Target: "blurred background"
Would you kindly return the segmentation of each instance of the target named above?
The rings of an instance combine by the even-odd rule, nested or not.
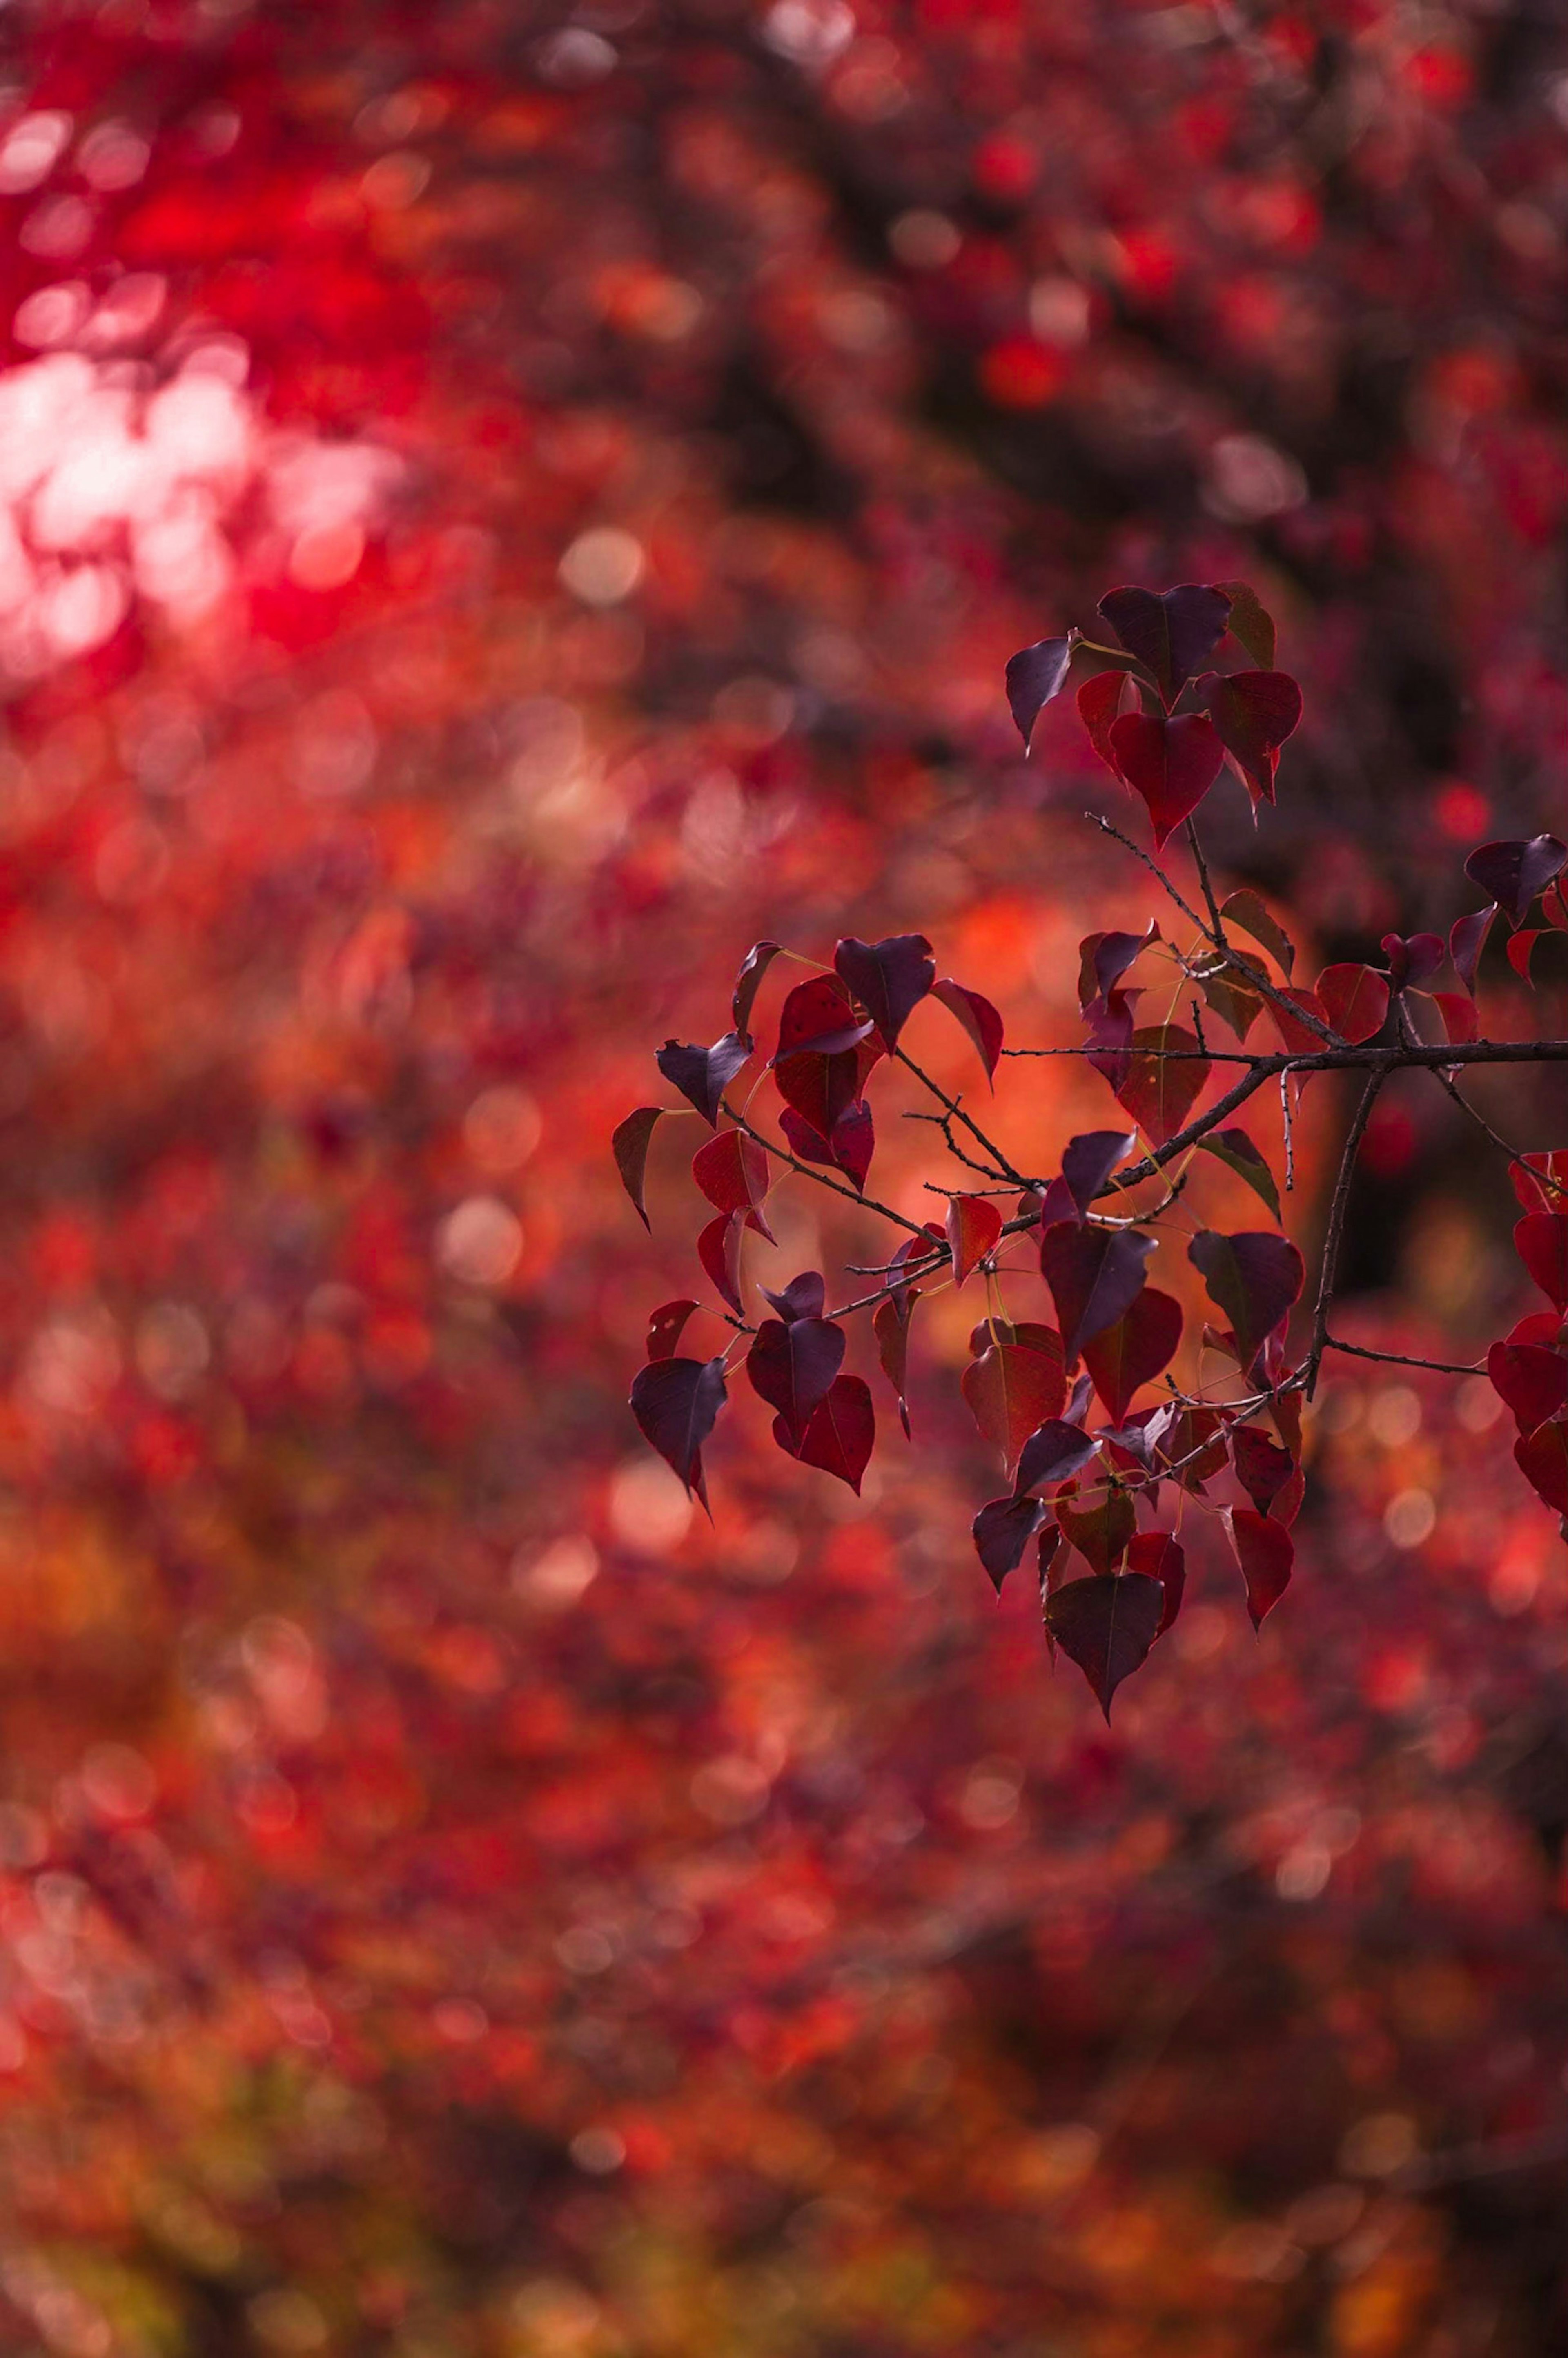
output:
[[[679,1145],[655,1141],[645,1238],[608,1156],[663,1037],[716,1038],[746,945],[920,928],[1024,1041],[1071,1038],[1078,935],[1154,914],[1152,884],[1083,823],[1119,793],[1054,711],[1025,769],[1000,689],[1002,662],[1122,581],[1252,580],[1308,700],[1264,827],[1217,789],[1216,849],[1324,957],[1471,906],[1460,863],[1475,840],[1563,822],[1568,427],[1568,23],[1552,0],[13,0],[0,75],[0,2348],[79,2358],[1535,2358],[1568,2335],[1568,1561],[1483,1383],[1342,1373],[1321,1401],[1295,1586],[1255,1642],[1231,1572],[1202,1560],[1180,1624],[1105,1725],[1071,1666],[1052,1676],[1029,1595],[995,1602],[967,1531],[996,1476],[955,1397],[963,1325],[917,1314],[912,1449],[859,1336],[883,1430],[864,1499],[778,1455],[743,1385],[710,1455],[711,1530],[636,1436],[624,1403],[650,1307],[703,1285]],[[1521,1309],[1506,1173],[1418,1087],[1382,1100],[1355,1213],[1346,1333],[1465,1357]],[[1021,1065],[998,1096],[1002,1134],[1049,1140],[1110,1102],[1089,1076]],[[1530,1146],[1565,1141],[1563,1084],[1501,1077],[1486,1102]],[[781,1195],[779,1276],[872,1239]],[[1322,1083],[1297,1135],[1303,1227],[1345,1110]],[[1534,1008],[1488,972],[1493,1028],[1568,1021],[1552,941]],[[913,1203],[933,1162],[890,1136],[878,1174]],[[966,1088],[968,1050],[923,1010],[922,1049]]]

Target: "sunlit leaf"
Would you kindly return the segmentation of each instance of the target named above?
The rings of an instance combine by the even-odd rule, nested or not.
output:
[[[992,1199],[959,1195],[950,1199],[946,1225],[946,1233],[956,1284],[961,1286],[979,1263],[992,1250],[1001,1235],[1003,1221],[1001,1213]]]
[[[1118,1100],[1156,1146],[1164,1145],[1183,1129],[1212,1071],[1195,1034],[1176,1024],[1134,1030],[1126,1074],[1114,1091]]]

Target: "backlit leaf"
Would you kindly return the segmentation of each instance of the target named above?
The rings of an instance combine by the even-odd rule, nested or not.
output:
[[[1130,586],[1114,589],[1099,600],[1098,609],[1126,649],[1148,668],[1157,684],[1168,711],[1186,682],[1207,661],[1227,628],[1231,601],[1226,592],[1213,586],[1185,582],[1162,593]]]
[[[1082,1357],[1112,1423],[1120,1425],[1138,1390],[1162,1374],[1174,1355],[1183,1329],[1183,1311],[1175,1297],[1146,1285],[1118,1321],[1084,1343]]]
[[[727,1398],[723,1360],[719,1356],[706,1362],[674,1357],[652,1361],[638,1371],[631,1390],[631,1407],[643,1435],[676,1473],[688,1490],[703,1496],[700,1452]]]
[[[673,1357],[687,1322],[698,1306],[695,1301],[682,1298],[665,1303],[650,1314],[645,1357],[651,1361]]]
[[[692,1161],[692,1177],[714,1208],[724,1213],[739,1211],[751,1213],[753,1226],[770,1241],[773,1240],[760,1210],[769,1187],[770,1165],[764,1148],[738,1130],[727,1128],[704,1143]]]
[[[1159,1580],[1164,1591],[1164,1606],[1156,1636],[1163,1634],[1177,1617],[1184,1594],[1185,1575],[1184,1550],[1173,1535],[1161,1531],[1139,1532],[1129,1544],[1126,1561],[1128,1573],[1145,1574]]]
[[[1219,773],[1225,753],[1219,737],[1206,716],[1195,713],[1173,718],[1144,714],[1125,714],[1112,723],[1108,740],[1119,773],[1145,803],[1152,820],[1156,849],[1162,849],[1171,834],[1198,807]]]
[[[1132,1500],[1125,1489],[1116,1486],[1104,1485],[1094,1487],[1081,1498],[1073,1485],[1059,1492],[1054,1501],[1054,1510],[1065,1540],[1083,1554],[1096,1573],[1108,1574],[1119,1564],[1135,1532],[1135,1515]]]
[[[1137,691],[1130,686],[1128,676],[1118,669],[1098,673],[1080,687],[1075,702],[1095,752],[1119,777],[1121,773],[1110,741],[1110,728],[1125,708],[1137,708]]]
[[[983,1436],[1000,1449],[1006,1465],[1011,1468],[1030,1434],[1038,1427],[1060,1413],[1067,1395],[1061,1346],[1051,1351],[1019,1343],[992,1344],[968,1365],[960,1379],[963,1394]]]
[[[1516,1442],[1513,1454],[1521,1472],[1546,1505],[1562,1516],[1568,1516],[1568,1425],[1554,1418]]]
[[[1072,1581],[1052,1590],[1044,1606],[1044,1624],[1050,1636],[1084,1672],[1108,1722],[1115,1693],[1125,1679],[1141,1666],[1162,1624],[1166,1595],[1159,1580],[1139,1571],[1122,1574]]]
[[[1568,1406],[1568,1361],[1558,1350],[1538,1344],[1500,1341],[1494,1343],[1487,1353],[1487,1370],[1495,1390],[1514,1416],[1519,1433],[1527,1435]]]
[[[1293,1457],[1259,1427],[1241,1424],[1231,1429],[1230,1445],[1237,1476],[1259,1513],[1268,1516],[1271,1506],[1290,1481],[1295,1468]]]
[[[1157,1240],[1136,1230],[1096,1228],[1064,1221],[1045,1229],[1041,1239],[1041,1266],[1054,1300],[1067,1365],[1076,1361],[1086,1342],[1103,1332],[1124,1314],[1145,1283],[1147,1260]]]
[[[1207,1133],[1198,1143],[1200,1149],[1213,1155],[1243,1180],[1264,1203],[1277,1221],[1282,1217],[1276,1182],[1268,1163],[1248,1133],[1238,1128]]]
[[[1289,675],[1271,669],[1230,675],[1207,674],[1196,682],[1195,695],[1209,717],[1221,743],[1238,769],[1255,805],[1260,800],[1273,801],[1280,749],[1296,729],[1303,710],[1300,686]]]
[[[654,1106],[636,1109],[615,1128],[611,1141],[613,1156],[624,1187],[645,1228],[651,1229],[644,1204],[645,1167],[652,1135],[665,1109]]]
[[[1348,963],[1327,966],[1318,976],[1314,990],[1332,1029],[1349,1044],[1355,1046],[1373,1038],[1383,1026],[1390,1002],[1390,986],[1387,978],[1363,964]]]
[[[1231,600],[1226,624],[1229,634],[1261,670],[1268,671],[1274,665],[1276,648],[1276,628],[1271,619],[1249,584],[1229,580],[1214,586]]]
[[[1287,979],[1292,975],[1295,952],[1293,945],[1255,892],[1246,887],[1231,893],[1221,905],[1220,916],[1225,926],[1243,933],[1264,947],[1276,960]]]
[[[776,1065],[800,1055],[835,1056],[851,1049],[867,1037],[872,1027],[871,1020],[857,1017],[845,986],[835,974],[820,974],[794,986],[781,1010],[778,1044],[773,1061]]]
[[[1225,1519],[1246,1587],[1249,1613],[1256,1631],[1284,1593],[1290,1582],[1294,1557],[1293,1541],[1284,1524],[1249,1509],[1226,1509]]]
[[[819,1468],[844,1481],[858,1495],[875,1443],[874,1408],[869,1388],[862,1379],[852,1375],[838,1375],[812,1415],[795,1454],[802,1463]]]
[[[976,1266],[994,1248],[1001,1234],[1003,1224],[1001,1213],[992,1199],[968,1195],[951,1197],[946,1228],[956,1283],[961,1287]]]
[[[1559,1312],[1568,1311],[1568,1212],[1540,1212],[1528,1214],[1516,1224],[1513,1234],[1516,1249],[1527,1271]]]
[[[1212,1071],[1195,1034],[1176,1024],[1134,1030],[1126,1074],[1115,1090],[1116,1098],[1156,1146],[1164,1145],[1182,1130]]]
[[[747,1215],[720,1213],[699,1232],[696,1244],[700,1263],[721,1297],[738,1316],[744,1314],[740,1286],[741,1240],[746,1225]]]
[[[834,962],[838,975],[875,1022],[883,1042],[891,1052],[911,1011],[931,990],[936,975],[930,943],[922,934],[890,936],[871,945],[853,936],[841,939],[836,946]]]

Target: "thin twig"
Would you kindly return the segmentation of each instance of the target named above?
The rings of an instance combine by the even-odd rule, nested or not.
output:
[[[1292,1194],[1294,1189],[1294,1153],[1292,1109],[1290,1092],[1290,1073],[1286,1070],[1281,1073],[1280,1085],[1285,1163],[1285,1191]]]
[[[1323,1348],[1368,1360],[1397,1365],[1434,1372],[1454,1375],[1485,1373],[1486,1363],[1448,1363],[1376,1349],[1349,1343],[1325,1332],[1323,1338]]]
[[[1304,1367],[1303,1394],[1309,1401],[1313,1396],[1325,1344],[1329,1307],[1335,1286],[1338,1260],[1357,1152],[1378,1095],[1388,1075],[1376,1069],[1369,1074],[1342,1150],[1324,1244],[1311,1341]]]
[[[901,1045],[893,1050],[893,1055],[945,1109],[949,1119],[962,1123],[984,1152],[993,1159],[992,1175],[1025,1188],[1033,1184],[1017,1173],[1000,1148],[987,1135],[963,1109],[959,1099],[949,1095],[918,1065]]]
[[[805,1163],[762,1133],[721,1098],[719,1107],[743,1133],[752,1139],[764,1152],[804,1177],[859,1207],[879,1215],[913,1234],[925,1234],[921,1225],[875,1199],[871,1199],[827,1177],[822,1170]]]

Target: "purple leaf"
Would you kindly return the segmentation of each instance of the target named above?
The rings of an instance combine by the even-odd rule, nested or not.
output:
[[[1015,1497],[993,1499],[980,1509],[970,1526],[979,1557],[1000,1595],[1006,1576],[1019,1565],[1028,1542],[1045,1517],[1045,1507],[1037,1498]]]
[[[886,937],[871,945],[851,936],[838,941],[833,960],[838,975],[873,1020],[888,1049],[892,1051],[911,1011],[932,990],[936,972],[929,941],[921,934]]]
[[[1173,1535],[1161,1531],[1139,1533],[1130,1544],[1127,1559],[1129,1572],[1147,1574],[1160,1581],[1164,1590],[1164,1609],[1156,1635],[1163,1635],[1178,1615],[1184,1592],[1185,1575],[1184,1550]]]
[[[1273,1501],[1289,1483],[1295,1469],[1295,1459],[1260,1428],[1245,1424],[1233,1427],[1229,1437],[1236,1474],[1258,1512],[1267,1517]]]
[[[1137,1144],[1136,1132],[1100,1130],[1073,1136],[1062,1155],[1061,1173],[1080,1215],[1087,1215],[1112,1172],[1125,1160]]]
[[[750,1044],[733,1031],[708,1048],[668,1040],[657,1053],[656,1060],[660,1072],[711,1125],[716,1125],[723,1091],[751,1056]]]
[[[1143,936],[1118,931],[1090,934],[1080,942],[1079,1010],[1087,1010],[1094,1000],[1106,998],[1141,954],[1162,936],[1157,922],[1152,921]]]
[[[1174,1355],[1182,1335],[1183,1313],[1179,1302],[1159,1289],[1145,1286],[1119,1320],[1083,1344],[1085,1363],[1109,1416],[1120,1425],[1138,1390],[1162,1374]]]
[[[747,1373],[754,1390],[778,1413],[797,1450],[815,1412],[827,1396],[842,1363],[846,1339],[841,1326],[819,1317],[808,1316],[790,1320],[768,1319],[761,1323],[745,1360]]]
[[[1405,938],[1390,932],[1381,938],[1380,946],[1389,961],[1390,983],[1394,991],[1421,987],[1439,969],[1447,953],[1442,936],[1424,931]]]
[[[694,1301],[683,1298],[665,1303],[650,1314],[647,1338],[646,1356],[649,1361],[669,1358],[674,1356],[686,1324],[699,1305]]]
[[[762,1289],[765,1297],[784,1323],[788,1324],[797,1320],[820,1318],[825,1305],[826,1289],[823,1276],[817,1271],[806,1271],[796,1276],[780,1293]]]
[[[1204,1277],[1208,1295],[1231,1321],[1243,1366],[1249,1367],[1265,1340],[1285,1317],[1302,1292],[1304,1271],[1301,1252],[1288,1239],[1270,1232],[1245,1232],[1230,1235],[1204,1230],[1191,1241],[1187,1257]]]
[[[1004,1035],[1003,1019],[989,1000],[947,978],[935,982],[931,994],[953,1013],[975,1045],[993,1087],[995,1071],[1001,1053]]]
[[[1077,1359],[1084,1344],[1122,1317],[1145,1284],[1147,1260],[1157,1240],[1138,1231],[1096,1228],[1064,1221],[1046,1229],[1042,1237],[1041,1267],[1054,1296],[1068,1366]]]
[[[697,1255],[706,1273],[722,1298],[738,1316],[744,1314],[740,1287],[741,1243],[749,1215],[721,1212],[701,1230],[697,1240]]]
[[[624,1187],[644,1228],[652,1231],[644,1206],[645,1167],[652,1134],[665,1109],[655,1106],[637,1109],[619,1124],[612,1134],[612,1152]]]
[[[727,1398],[723,1360],[717,1357],[706,1362],[682,1357],[660,1358],[640,1368],[631,1389],[631,1407],[643,1435],[690,1491],[706,1501],[699,1453]]]
[[[1101,1575],[1068,1583],[1051,1593],[1044,1608],[1044,1623],[1051,1637],[1084,1672],[1108,1723],[1113,1696],[1121,1682],[1143,1663],[1161,1627],[1165,1610],[1165,1593],[1160,1580],[1139,1571],[1119,1575]]]
[[[1454,968],[1470,996],[1474,999],[1479,961],[1497,914],[1496,904],[1456,919],[1450,929],[1449,948]]]
[[[831,1160],[859,1192],[862,1192],[874,1150],[874,1128],[871,1107],[865,1098],[855,1098],[842,1109],[834,1124],[830,1144]]]
[[[1015,654],[1007,664],[1005,675],[1006,691],[1011,712],[1028,753],[1034,723],[1040,710],[1058,695],[1067,677],[1076,633],[1037,642]]]
[[[1227,620],[1228,633],[1260,669],[1269,670],[1274,665],[1276,647],[1275,625],[1250,586],[1236,580],[1212,585],[1231,600]]]
[[[1073,1477],[1097,1453],[1098,1442],[1087,1436],[1077,1425],[1058,1418],[1047,1421],[1028,1437],[1020,1455],[1013,1488],[1017,1497]]]
[[[742,962],[738,973],[732,999],[732,1028],[738,1035],[750,1039],[750,1021],[756,996],[766,972],[775,957],[782,953],[782,946],[774,941],[764,939],[754,944]]]
[[[1530,903],[1568,864],[1568,847],[1552,834],[1544,833],[1528,840],[1495,841],[1480,847],[1465,860],[1465,872],[1492,897],[1516,925],[1521,923]]]
[[[1160,593],[1129,586],[1114,589],[1099,600],[1098,611],[1110,625],[1122,645],[1143,664],[1155,679],[1168,711],[1189,678],[1208,660],[1227,625],[1232,600],[1221,589],[1187,582]]]

